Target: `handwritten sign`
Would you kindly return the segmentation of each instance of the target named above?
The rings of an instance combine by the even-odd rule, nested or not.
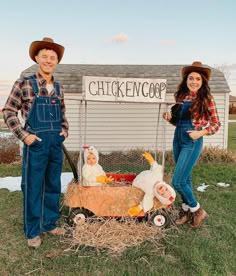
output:
[[[83,79],[84,92],[84,96],[85,100],[104,101],[130,102],[164,102],[166,94],[166,79],[152,79],[130,78],[124,78],[102,77],[88,76],[84,76]]]

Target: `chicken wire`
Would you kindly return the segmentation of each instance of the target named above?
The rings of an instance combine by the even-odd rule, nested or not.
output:
[[[167,110],[171,103],[166,102],[160,103],[148,103],[106,102],[86,101],[82,100],[79,106],[79,145],[80,149],[77,167],[79,176],[81,175],[81,168],[84,163],[83,156],[83,146],[95,146],[99,153],[99,163],[103,168],[106,173],[138,173],[150,167],[146,160],[142,157],[142,153],[146,151],[150,152],[158,163],[164,165],[164,157],[166,145],[165,137],[166,135],[166,123],[162,117],[162,113]]]

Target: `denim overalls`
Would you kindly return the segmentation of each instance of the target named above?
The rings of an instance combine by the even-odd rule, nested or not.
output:
[[[181,196],[183,203],[187,204],[191,208],[197,206],[197,201],[193,193],[192,180],[192,170],[200,155],[202,149],[203,143],[203,137],[198,138],[200,139],[194,140],[192,139],[187,132],[189,130],[196,130],[192,124],[191,115],[189,111],[189,107],[193,103],[189,101],[184,101],[177,113],[177,120],[173,143],[173,152],[176,165],[172,182],[173,185],[177,191]]]
[[[24,211],[24,231],[27,238],[33,238],[39,235],[43,232],[46,232],[56,228],[56,223],[59,218],[59,202],[61,191],[61,183],[60,179],[62,168],[63,159],[62,150],[62,143],[66,137],[58,135],[62,130],[62,116],[60,100],[57,96],[60,94],[59,83],[55,84],[56,96],[38,96],[39,89],[35,78],[29,78],[35,95],[34,101],[32,107],[25,124],[25,128],[28,132],[36,135],[42,139],[42,141],[35,140],[30,146],[24,144],[23,151],[22,178],[21,188],[23,193]]]

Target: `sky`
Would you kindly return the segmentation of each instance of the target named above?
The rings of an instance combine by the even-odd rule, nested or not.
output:
[[[29,55],[29,47],[32,41],[41,40],[45,37],[50,37],[65,47],[65,53],[61,63],[66,64],[178,64],[182,65],[190,64],[194,61],[200,61],[204,64],[220,69],[224,72],[232,93],[231,94],[236,96],[236,37],[235,33],[236,19],[235,13],[236,9],[236,0],[200,0],[196,1],[182,0],[55,0],[42,0],[38,1],[26,0],[7,0],[0,4],[1,47],[0,56],[0,108],[2,108],[15,80],[20,76],[21,72],[34,64]]]

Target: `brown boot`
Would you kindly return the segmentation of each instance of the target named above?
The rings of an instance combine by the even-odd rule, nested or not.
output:
[[[42,242],[41,238],[39,237],[41,236],[37,236],[31,239],[27,239],[28,246],[31,247],[36,248],[40,247],[40,246]]]
[[[58,227],[54,228],[54,229],[47,232],[48,233],[54,235],[65,235],[65,231],[66,233],[65,229],[64,229],[60,227]]]
[[[186,211],[185,211],[181,208],[180,212],[179,213],[179,217],[175,222],[176,225],[182,225],[191,220],[191,214],[190,210]]]
[[[197,211],[192,213],[193,215],[193,219],[190,225],[190,227],[195,228],[196,228],[200,227],[201,223],[208,217],[208,215],[205,210],[200,207]]]

